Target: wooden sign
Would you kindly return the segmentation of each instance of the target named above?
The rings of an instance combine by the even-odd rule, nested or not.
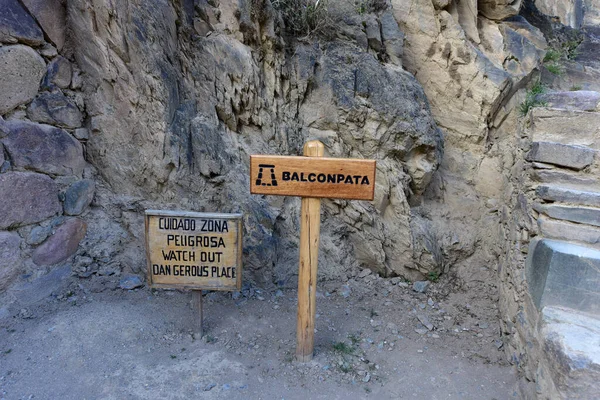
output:
[[[313,358],[316,309],[316,288],[318,264],[318,254],[320,231],[320,217],[321,197],[333,198],[373,200],[374,195],[376,162],[372,160],[323,158],[324,144],[317,140],[306,142],[304,146],[304,157],[270,156],[251,156],[251,194],[263,194],[301,196],[300,237],[300,251],[298,285],[297,336],[296,359],[301,362],[308,362]]]
[[[319,198],[331,198],[365,200],[373,200],[375,184],[376,164],[375,160],[353,159],[341,159],[316,157],[277,156],[255,155],[250,158],[251,193],[258,194],[297,196]]]
[[[242,265],[241,261],[242,249],[242,229],[241,222],[242,214],[225,214],[147,210],[145,214],[146,248],[148,263],[148,281],[152,287],[165,288],[176,288],[202,290],[241,290]]]

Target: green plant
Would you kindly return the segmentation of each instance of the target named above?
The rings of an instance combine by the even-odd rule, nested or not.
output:
[[[352,343],[353,346],[355,346],[360,342],[360,338],[359,334],[350,334],[349,333],[348,338]]]
[[[433,282],[437,282],[438,281],[440,276],[439,272],[435,271],[430,271],[432,272],[429,272],[427,277],[429,281]]]
[[[353,353],[354,352],[354,348],[350,345],[349,345],[344,342],[337,342],[333,344],[333,350],[341,354],[345,354],[348,355]]]
[[[171,355],[170,356],[171,359],[176,359],[177,357],[177,356],[173,354]]]
[[[562,44],[563,53],[567,59],[571,60],[575,58],[576,58],[579,53],[578,48],[581,43],[581,40],[571,40],[563,43]]]
[[[378,315],[377,311],[373,308],[371,308],[370,313],[370,318],[374,318],[374,317],[378,316]]]
[[[280,13],[285,25],[286,31],[293,36],[302,37],[307,37],[313,35],[325,34],[333,29],[331,17],[328,8],[328,0],[272,0],[273,8]]]
[[[388,5],[386,0],[354,0],[354,7],[357,13],[361,15],[368,13],[381,11],[387,9]]]
[[[536,107],[545,106],[546,104],[545,102],[538,100],[537,96],[544,93],[546,88],[538,81],[533,84],[531,88],[527,91],[525,100],[520,106],[520,112],[523,117],[528,113],[531,108]]]
[[[556,62],[560,60],[562,55],[560,54],[562,53],[557,50],[553,49],[549,49],[545,55],[543,61],[546,62]]]
[[[217,341],[217,338],[209,334],[208,333],[205,337],[205,342],[208,343],[213,343]]]
[[[582,86],[580,85],[573,85],[570,89],[570,91],[578,91],[582,90]]]
[[[348,373],[354,371],[354,370],[353,366],[345,362],[340,365],[339,366],[339,370],[344,373]]]
[[[553,74],[559,76],[562,74],[562,70],[560,66],[557,64],[550,64],[545,66],[548,71]]]

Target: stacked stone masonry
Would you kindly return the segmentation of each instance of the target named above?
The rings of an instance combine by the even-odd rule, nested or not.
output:
[[[64,51],[66,33],[66,9],[62,1],[18,0],[0,0],[0,292],[25,279],[33,279],[62,264],[70,262],[86,232],[87,225],[81,218],[88,210],[94,195],[94,182],[82,178],[90,173],[90,166],[85,162],[84,151],[85,141],[74,136],[75,130],[83,127],[86,112],[83,98],[73,78],[77,68],[69,51]]]

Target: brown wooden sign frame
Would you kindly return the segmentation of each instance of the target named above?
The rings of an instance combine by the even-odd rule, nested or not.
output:
[[[331,158],[312,156],[292,156],[250,155],[250,193],[257,194],[310,197],[315,198],[329,198],[363,200],[373,200],[374,196],[376,173],[376,160]]]
[[[146,235],[145,240],[146,245],[147,267],[147,279],[150,286],[156,288],[170,288],[200,290],[233,291],[241,290],[242,278],[242,220],[243,214],[205,213],[181,211],[159,210],[145,210],[145,231]],[[169,217],[199,220],[223,220],[232,221],[236,225],[237,233],[235,236],[235,245],[233,246],[235,253],[235,272],[235,285],[220,286],[199,284],[194,284],[184,283],[180,284],[176,283],[158,283],[153,279],[152,262],[152,250],[150,247],[150,219],[157,217]],[[198,246],[185,246],[194,249]]]

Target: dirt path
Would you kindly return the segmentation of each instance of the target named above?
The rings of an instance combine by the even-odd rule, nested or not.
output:
[[[315,360],[305,365],[292,361],[295,346],[296,294],[293,290],[267,292],[249,289],[233,296],[229,293],[209,293],[205,298],[207,334],[200,340],[194,340],[190,294],[176,291],[152,291],[146,288],[132,291],[108,290],[94,294],[92,283],[76,284],[44,305],[22,310],[0,321],[0,399],[8,399],[264,399],[513,399],[516,377],[504,361],[493,304],[488,300],[469,305],[461,295],[443,295],[442,284],[431,285],[427,294],[413,292],[411,285],[368,275],[346,281],[320,284],[322,292],[318,293]]]

